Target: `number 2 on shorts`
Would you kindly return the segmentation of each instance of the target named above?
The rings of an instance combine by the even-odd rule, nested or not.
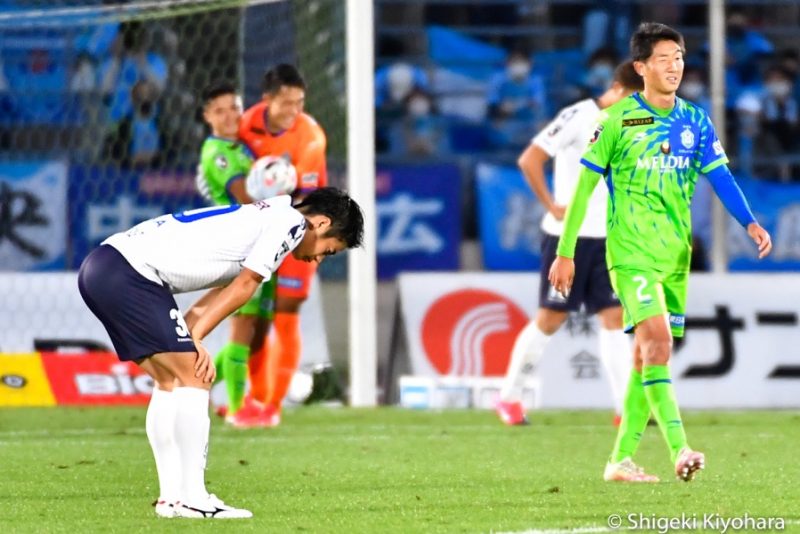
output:
[[[648,302],[652,300],[652,298],[649,294],[645,294],[644,290],[647,285],[647,280],[644,276],[638,275],[633,277],[633,281],[639,284],[637,288],[636,295],[639,302]]]

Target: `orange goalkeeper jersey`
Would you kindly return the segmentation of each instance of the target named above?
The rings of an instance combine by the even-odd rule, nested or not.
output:
[[[262,102],[251,107],[243,114],[239,128],[239,137],[251,150],[258,159],[267,155],[288,157],[296,169],[298,178],[297,192],[303,193],[327,185],[327,174],[325,154],[326,146],[326,137],[324,131],[310,115],[303,113],[299,115],[290,129],[273,135],[266,126],[267,105]]]

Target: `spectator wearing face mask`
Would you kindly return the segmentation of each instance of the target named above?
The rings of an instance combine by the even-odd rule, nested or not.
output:
[[[111,53],[100,66],[99,73],[100,90],[107,102],[109,119],[115,124],[134,111],[134,103],[131,98],[134,86],[141,81],[145,81],[160,94],[165,89],[168,79],[167,65],[163,57],[150,49],[150,33],[141,22],[133,21],[123,26],[111,47]]]
[[[705,74],[702,68],[698,67],[687,67],[684,72],[683,78],[680,86],[677,92],[680,97],[696,104],[703,108],[706,112],[711,113],[711,102],[708,90]]]
[[[747,150],[749,140],[753,156],[752,163],[753,173],[760,176],[785,179],[798,174],[787,161],[775,158],[798,151],[800,147],[798,140],[800,133],[800,112],[797,101],[793,97],[794,83],[789,72],[778,65],[774,65],[765,70],[762,87],[757,91],[749,91],[742,94],[737,100],[736,111],[740,139],[739,158],[746,165],[748,161]]]
[[[148,81],[138,81],[131,90],[132,110],[120,120],[105,140],[105,156],[109,159],[117,162],[123,167],[139,167],[154,164],[161,148],[161,138],[157,118],[157,107],[158,89]]]
[[[794,87],[791,75],[780,66],[771,66],[764,74],[764,96],[762,102],[761,131],[763,135],[769,137],[771,142],[780,148],[782,152],[792,151],[798,147],[797,137],[800,132],[800,117],[798,113],[798,103],[793,97]]]
[[[404,114],[406,100],[415,89],[427,91],[429,87],[427,75],[421,68],[407,63],[395,63],[377,70],[375,77],[375,103],[378,116],[391,118],[399,117]]]
[[[603,48],[598,50],[589,58],[588,67],[584,78],[583,87],[587,98],[596,98],[603,94],[610,86],[613,79],[614,70],[619,61],[615,52],[609,48]]]
[[[393,130],[392,141],[392,152],[400,154],[422,156],[424,157],[442,153],[447,151],[446,140],[443,124],[440,117],[436,113],[432,99],[427,92],[415,88],[407,98],[405,104],[405,115]]]
[[[540,127],[547,115],[545,84],[541,76],[532,72],[532,64],[528,55],[516,50],[510,54],[507,60],[505,69],[494,76],[490,83],[487,98],[489,116],[493,121],[492,130],[489,135],[492,144],[500,148],[517,149],[526,145],[529,140],[530,132]]]
[[[490,83],[487,99],[490,117],[497,119],[516,119],[533,120],[544,115],[546,102],[544,82],[540,76],[532,73],[532,64],[530,58],[521,51],[514,51],[508,57],[505,69],[494,76]]]
[[[405,63],[395,63],[378,69],[375,76],[376,135],[376,150],[380,153],[397,150],[397,144],[393,137],[399,123],[406,114],[406,102],[414,90],[428,91],[428,80],[426,74],[421,68]]]

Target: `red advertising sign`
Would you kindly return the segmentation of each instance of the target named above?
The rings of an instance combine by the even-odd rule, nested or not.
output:
[[[423,347],[431,365],[440,375],[502,376],[506,371],[509,356],[517,334],[528,321],[526,313],[507,297],[494,291],[479,289],[461,289],[444,294],[432,303],[426,312],[422,321],[421,334]]]
[[[58,405],[139,405],[148,403],[153,385],[153,380],[133,362],[120,362],[115,354],[102,352],[62,353],[44,352],[40,355],[55,398]]]

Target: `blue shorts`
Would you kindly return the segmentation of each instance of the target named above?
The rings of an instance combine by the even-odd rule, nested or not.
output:
[[[108,245],[104,245],[90,252],[81,266],[78,277],[79,290],[87,305],[103,324],[113,344],[119,359],[124,361],[139,360],[158,353],[171,352],[197,352],[178,306],[170,290],[140,275],[116,249]]]
[[[572,287],[567,299],[557,293],[548,280],[549,269],[555,259],[559,237],[543,233],[542,247],[539,303],[539,307],[560,311],[578,311],[583,304],[587,313],[593,314],[605,308],[622,306],[612,288],[606,264],[606,240],[602,238],[578,238],[574,257],[575,269],[575,276]]]

